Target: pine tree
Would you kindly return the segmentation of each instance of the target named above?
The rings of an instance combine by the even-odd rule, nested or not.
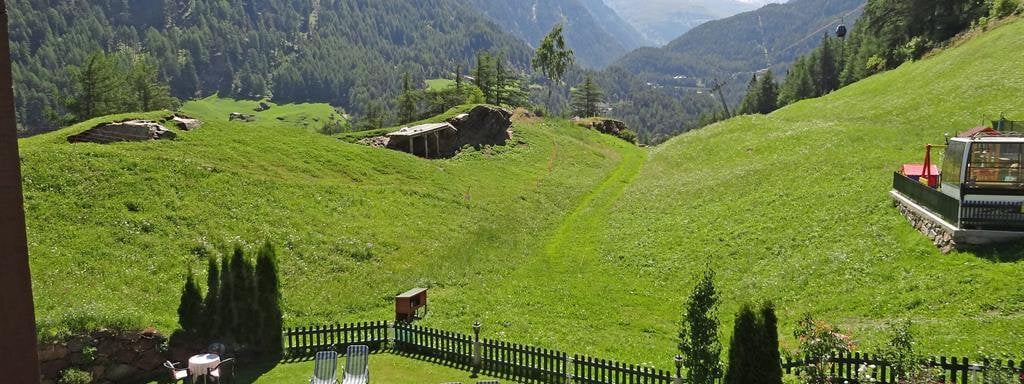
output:
[[[781,384],[783,380],[783,372],[781,364],[781,357],[779,347],[778,324],[778,319],[776,315],[774,305],[770,300],[762,304],[760,312],[760,318],[762,330],[761,335],[763,338],[761,345],[763,350],[759,359],[762,365],[759,370],[763,384]]]
[[[717,312],[718,298],[714,284],[714,273],[709,267],[689,297],[685,310],[680,333],[680,341],[679,349],[684,357],[684,365],[687,367],[691,384],[712,384],[720,374],[720,362],[721,346],[719,340]]]
[[[403,79],[402,92],[398,99],[399,112],[398,113],[398,119],[400,124],[405,124],[417,120],[417,106],[418,98],[415,91],[412,87],[410,74],[408,72],[404,74]]]
[[[263,246],[258,253],[256,266],[257,288],[257,295],[259,302],[257,314],[260,318],[260,327],[259,334],[261,338],[259,344],[263,352],[275,355],[281,353],[282,341],[282,331],[283,323],[280,305],[280,286],[278,274],[276,251],[269,242],[265,242]]]
[[[599,105],[603,102],[603,94],[598,85],[593,79],[592,75],[588,74],[582,84],[573,91],[572,108],[575,115],[581,117],[591,117],[600,115]]]
[[[219,335],[221,319],[220,303],[220,273],[217,261],[214,257],[208,258],[207,292],[204,302],[204,317],[207,334],[211,339],[216,339]]]
[[[759,360],[762,350],[761,341],[764,339],[762,335],[762,328],[755,313],[749,304],[744,304],[736,315],[733,332],[728,353],[728,365],[724,377],[724,384],[761,384],[761,369],[765,363]]]
[[[495,57],[494,64],[494,72],[492,82],[493,95],[494,99],[491,103],[495,105],[500,106],[507,102],[506,97],[507,90],[506,87],[507,78],[502,57],[500,54]]]
[[[193,335],[197,335],[203,325],[203,299],[193,273],[189,270],[185,283],[182,289],[178,311],[179,324],[186,333]]]
[[[457,95],[461,98],[463,94],[463,85],[462,64],[461,62],[456,65],[455,82],[455,90]]]

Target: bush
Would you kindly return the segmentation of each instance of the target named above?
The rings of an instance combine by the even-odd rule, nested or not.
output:
[[[89,384],[92,382],[92,378],[90,374],[81,370],[73,368],[70,368],[63,371],[59,380],[57,384]]]
[[[990,17],[995,18],[1002,18],[1010,16],[1021,11],[1021,7],[1022,5],[1019,0],[991,0],[990,7]]]
[[[807,314],[798,323],[794,335],[798,341],[801,353],[806,355],[810,361],[816,362],[797,369],[806,384],[830,384],[829,376],[834,364],[831,358],[832,353],[849,352],[853,346],[851,339],[840,332],[838,328],[821,321],[814,320],[811,315]]]

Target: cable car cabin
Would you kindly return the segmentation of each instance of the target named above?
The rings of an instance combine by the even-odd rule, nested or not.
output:
[[[946,231],[957,245],[980,245],[1024,238],[1024,135],[1014,132],[1000,132],[988,127],[980,127],[948,140],[938,172],[938,184],[930,178],[925,182],[921,178],[936,171],[935,166],[930,163],[930,154],[926,154],[924,166],[913,164],[906,165],[895,175],[892,195],[897,204],[917,213],[913,219],[926,219],[935,224],[927,231],[921,228],[923,232],[933,232],[938,228]],[[923,167],[930,167],[926,172]]]
[[[414,288],[395,297],[395,322],[409,322],[421,318],[426,315],[427,309],[427,288]]]

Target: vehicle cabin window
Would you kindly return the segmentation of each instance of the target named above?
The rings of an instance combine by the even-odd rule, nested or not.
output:
[[[1022,143],[973,143],[968,166],[968,176],[967,180],[969,187],[978,188],[1019,188],[1024,182],[1024,178],[1021,172],[1022,152]]]
[[[947,184],[959,188],[961,181],[961,173],[965,149],[967,143],[963,142],[957,142],[953,141],[948,144],[943,160],[941,172],[941,179],[943,184]]]

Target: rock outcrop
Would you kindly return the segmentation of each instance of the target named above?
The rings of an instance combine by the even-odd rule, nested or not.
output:
[[[129,120],[120,122],[104,123],[78,134],[67,137],[69,143],[88,142],[99,143],[103,144],[115,142],[134,141],[143,141],[163,139],[174,139],[177,135],[158,123],[146,120]]]
[[[482,105],[474,108],[468,113],[456,116],[448,120],[458,131],[455,145],[457,149],[467,145],[475,147],[490,145],[503,145],[511,136],[509,130],[512,125],[512,113],[506,109]]]
[[[618,137],[635,144],[637,140],[635,133],[630,130],[624,122],[618,120],[603,118],[590,118],[588,119],[578,119],[574,121],[580,125],[587,128],[596,130],[600,132]]]
[[[96,330],[88,334],[71,336],[63,340],[41,343],[38,348],[40,363],[41,382],[45,384],[56,383],[63,371],[70,368],[75,368],[91,374],[95,383],[128,383],[145,382],[164,373],[162,365],[168,358],[162,347],[167,339],[153,330],[138,332],[125,332],[109,330]]]
[[[178,128],[184,131],[189,131],[197,128],[202,125],[202,121],[183,115],[179,114],[175,114],[164,119],[174,124]]]
[[[252,122],[256,120],[256,116],[249,114],[245,114],[234,112],[229,114],[228,121],[235,121]]]

